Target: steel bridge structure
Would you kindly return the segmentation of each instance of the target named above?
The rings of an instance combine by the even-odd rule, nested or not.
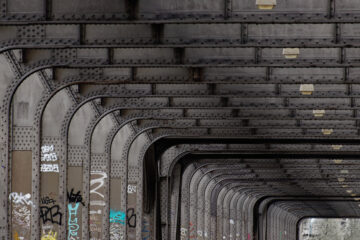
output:
[[[358,0],[104,0],[0,0],[0,240],[56,240],[60,239],[97,240],[186,240],[190,239],[213,240],[298,240],[298,222],[308,217],[355,218],[360,216],[360,7]]]

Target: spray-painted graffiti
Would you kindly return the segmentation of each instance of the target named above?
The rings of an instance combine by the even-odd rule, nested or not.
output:
[[[124,225],[125,225],[126,222],[127,224],[130,228],[135,228],[136,226],[136,216],[134,208],[129,208],[127,211],[127,213],[121,211],[117,211],[110,209],[110,223],[118,223]]]
[[[62,225],[62,213],[58,210],[60,210],[60,207],[57,205],[55,205],[51,207],[43,206],[40,207],[40,219],[42,219],[44,225],[45,224],[48,222],[48,221],[54,224]]]
[[[95,179],[91,179],[90,184],[90,188],[93,187],[90,191],[90,194],[96,194],[103,198],[104,198],[104,196],[103,194],[98,192],[98,191],[105,183],[105,179],[107,178],[107,174],[105,172],[101,172],[93,171],[90,173],[93,175],[100,175],[100,177]]]
[[[190,226],[189,235],[189,239],[195,239],[196,237],[196,232],[195,227],[190,221],[189,226]]]
[[[51,162],[59,160],[57,158],[57,156],[55,152],[51,152],[53,153],[44,153],[41,158],[41,161],[47,161]]]
[[[72,187],[70,194],[69,192],[67,192],[67,196],[69,203],[81,203],[84,207],[85,203],[84,205],[82,197],[79,190],[75,195],[74,190]]]
[[[57,201],[53,199],[48,196],[44,196],[46,197],[42,197],[40,201],[42,205],[43,204],[47,205],[50,204],[55,204],[56,202]]]
[[[54,145],[45,145],[41,147],[41,150],[42,154],[49,153],[49,152],[53,152],[55,150]]]
[[[130,228],[135,228],[136,226],[136,216],[134,208],[129,208],[127,211],[127,223]]]
[[[17,225],[24,229],[30,229],[30,224],[31,212],[28,206],[26,206],[18,204],[14,204],[12,208],[12,220],[14,225]]]
[[[58,160],[58,158],[55,152],[54,151],[55,149],[53,145],[46,145],[41,147],[41,161],[44,162],[54,162]],[[58,164],[54,164],[42,163],[40,167],[40,171],[43,172],[59,172],[59,168]]]
[[[31,200],[31,194],[27,193],[27,194],[12,192],[9,196],[9,200],[13,203],[11,204],[12,210],[12,224],[14,231],[14,239],[22,240],[24,239],[28,239],[30,234],[31,211],[31,207],[35,207],[35,206]]]
[[[105,206],[106,205],[105,201],[99,200],[93,200],[91,201],[90,202],[90,206]]]
[[[103,210],[106,205],[104,196],[105,192],[105,181],[108,176],[106,172],[100,171],[91,171],[90,190],[90,238],[97,239],[101,238],[103,215],[102,217]]]
[[[203,239],[203,232],[200,230],[198,230],[197,233],[198,239]]]
[[[31,200],[31,195],[30,193],[26,193],[24,196],[22,192],[19,193],[15,192],[11,192],[9,196],[9,200],[13,202],[14,204],[18,204],[29,205],[35,207],[35,206]]]
[[[188,230],[187,229],[182,227],[181,229],[180,227],[180,239],[183,240],[187,240],[187,236]]]
[[[80,203],[78,202],[74,204],[74,207],[70,202],[68,205],[68,212],[69,216],[68,221],[68,240],[78,239],[78,231],[80,227],[79,228],[77,213]]]
[[[24,237],[20,236],[19,236],[18,232],[15,231],[14,234],[14,240],[24,240]]]
[[[91,210],[89,213],[90,215],[97,214],[102,214],[102,210]]]
[[[59,168],[58,164],[41,164],[41,168],[40,171],[43,172],[59,172]]]
[[[150,239],[150,230],[149,221],[145,219],[143,220],[142,233],[142,240],[146,240]]]
[[[56,232],[52,230],[48,231],[50,232],[44,233],[44,234],[41,238],[41,240],[57,240],[57,232]]]
[[[123,232],[121,230],[121,226],[119,224],[115,223],[111,223],[110,226],[110,240],[121,240],[125,239],[124,236]]]
[[[136,193],[136,185],[128,185],[127,191],[129,194],[134,193]]]
[[[117,211],[110,209],[110,223],[119,223],[123,225],[125,225],[126,221],[126,216],[125,212],[119,211]]]
[[[96,232],[100,233],[101,231],[101,216],[96,214],[92,214],[91,216],[90,214],[90,231],[92,232]]]

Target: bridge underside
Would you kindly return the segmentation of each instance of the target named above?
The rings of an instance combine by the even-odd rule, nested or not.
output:
[[[48,240],[67,239],[144,239],[182,239],[278,240],[283,239],[298,240],[300,221],[305,218],[360,218],[360,111],[360,6],[357,0],[145,0],[28,0],[0,0],[0,203],[0,239]]]

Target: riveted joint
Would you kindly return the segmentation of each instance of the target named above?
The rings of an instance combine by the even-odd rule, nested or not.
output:
[[[232,0],[225,0],[225,11],[224,18],[227,19],[231,18],[232,12]]]

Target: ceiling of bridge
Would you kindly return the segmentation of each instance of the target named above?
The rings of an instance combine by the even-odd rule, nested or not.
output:
[[[93,226],[101,232],[95,236],[88,225],[90,212],[100,209],[90,207],[90,201],[99,201],[91,195],[92,172],[108,174],[110,179],[100,195],[107,196],[110,208],[135,209],[139,217],[146,216],[154,229],[151,238],[176,239],[191,236],[189,223],[197,219],[197,231],[222,238],[238,235],[238,227],[230,228],[228,218],[224,229],[214,230],[203,218],[225,215],[231,220],[246,217],[259,223],[255,213],[268,208],[269,224],[283,224],[277,217],[295,223],[304,217],[360,217],[359,159],[360,147],[360,6],[357,0],[166,0],[107,0],[103,1],[87,0],[0,0],[0,56],[1,131],[3,176],[0,182],[8,187],[4,196],[14,192],[30,192],[34,202],[40,202],[40,198],[48,196],[52,187],[58,188],[59,206],[66,210],[66,189],[80,188],[89,209],[83,211],[80,237],[113,237],[107,219]],[[16,151],[32,151],[29,162],[30,185],[23,189],[15,180],[17,166]],[[59,175],[50,177],[42,171],[43,151],[42,146],[52,146],[56,158]],[[13,217],[5,196],[1,213],[8,216],[0,221],[0,237],[15,234],[7,222]],[[278,239],[278,235],[252,225],[245,225],[248,230],[243,236],[261,239]],[[23,234],[36,240],[44,228],[37,219],[40,210],[32,210],[31,225],[35,230]],[[129,239],[144,237],[141,226],[135,230],[129,227],[120,233]],[[234,216],[227,207],[219,211],[219,206],[237,206],[234,199],[238,199],[244,213]],[[125,188],[133,184],[144,192],[133,198]],[[67,235],[66,225],[54,228],[61,238]],[[114,191],[123,197],[121,201],[110,197]],[[197,206],[207,212],[201,216],[194,210]],[[176,212],[177,220],[169,220],[172,212]],[[244,206],[255,209],[253,213],[247,213]],[[105,218],[111,209],[103,211]],[[116,186],[118,179],[123,189]],[[288,231],[297,234],[290,226]]]

